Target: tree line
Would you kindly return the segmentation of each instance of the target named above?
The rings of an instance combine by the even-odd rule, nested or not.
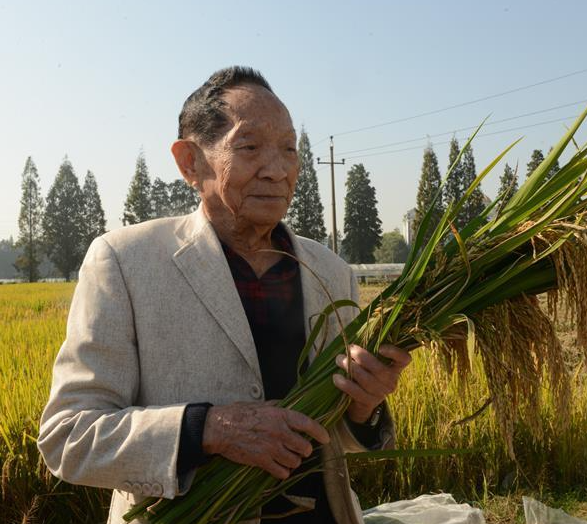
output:
[[[41,195],[38,171],[30,156],[22,173],[18,239],[15,246],[20,250],[14,266],[25,281],[35,282],[40,276],[40,266],[46,256],[67,281],[77,271],[92,240],[106,232],[106,222],[96,180],[91,171],[87,171],[81,186],[69,158],[64,159],[45,199]],[[404,262],[410,249],[399,230],[383,233],[378,213],[375,188],[371,184],[369,173],[361,163],[352,165],[347,174],[343,233],[337,232],[342,257],[349,263]],[[167,183],[158,177],[151,181],[144,153],[140,151],[136,161],[135,171],[130,183],[121,219],[124,226],[156,218],[188,214],[196,209],[200,201],[197,191],[180,179]],[[433,222],[438,220],[448,205],[459,200],[477,175],[473,150],[470,146],[462,155],[457,139],[453,138],[450,144],[447,170],[453,168],[443,188],[438,160],[431,144],[425,149],[417,195],[416,216],[413,227],[415,231],[426,211],[433,205]],[[302,128],[298,143],[300,172],[295,192],[285,220],[295,233],[332,247],[332,233],[327,236],[314,161],[307,132]],[[487,205],[480,184],[470,196],[454,224],[457,230],[482,213]],[[518,189],[517,170],[506,164],[500,183],[499,194],[503,194],[505,200]],[[544,156],[540,150],[534,150],[527,168],[527,176],[542,162]],[[559,170],[556,164],[548,176],[552,176]],[[434,196],[440,192],[440,197],[434,203]]]
[[[381,221],[378,215],[376,194],[370,180],[369,173],[362,164],[354,164],[347,173],[344,212],[344,237],[337,232],[341,255],[348,263],[371,263],[375,261],[374,252],[381,245],[382,235]],[[295,192],[285,220],[291,229],[297,234],[327,245],[332,248],[332,234],[327,236],[324,221],[324,210],[320,197],[314,160],[307,132],[302,128],[298,142],[298,154],[300,170]]]
[[[36,281],[40,278],[39,269],[45,255],[49,259],[66,280],[70,279],[72,273],[78,268],[90,242],[97,236],[105,232],[105,219],[93,172],[87,171],[82,188],[67,156],[63,161],[45,200],[41,194],[39,176],[37,168],[32,158],[28,157],[22,174],[20,211],[18,220],[19,234],[16,247],[22,249],[14,265],[24,279],[30,282]]]
[[[30,156],[26,161],[21,184],[22,193],[19,220],[19,235],[14,247],[20,251],[14,266],[23,279],[33,283],[40,278],[40,267],[46,257],[67,281],[77,271],[92,240],[106,232],[105,216],[96,180],[92,172],[88,171],[81,186],[71,162],[65,158],[46,197],[42,197],[37,167]],[[349,170],[346,183],[344,234],[341,244],[341,255],[351,263],[369,263],[375,261],[374,252],[381,245],[382,235],[381,222],[378,216],[376,194],[363,164],[355,164]],[[130,182],[121,219],[125,226],[156,218],[188,214],[196,209],[200,201],[197,191],[180,179],[167,183],[157,177],[151,181],[144,153],[142,150],[137,158],[134,174]],[[300,173],[295,193],[285,220],[295,233],[325,244],[328,242],[313,157],[307,133],[302,129],[299,140]]]
[[[95,176],[88,170],[81,185],[70,161],[66,155],[46,196],[42,196],[38,171],[32,157],[27,158],[21,179],[21,196],[18,222],[19,234],[14,247],[20,251],[13,265],[24,280],[35,283],[40,277],[40,267],[46,257],[67,281],[78,270],[90,244],[94,239],[106,232],[106,220]],[[144,153],[140,151],[124,205],[122,221],[124,225],[138,223],[149,219],[190,213],[197,207],[199,200],[197,193],[182,180],[175,180],[167,184],[158,177],[151,183]]]
[[[450,143],[447,173],[453,167],[443,187],[442,178],[437,157],[431,144],[427,146],[424,152],[421,174],[417,194],[416,213],[412,232],[416,232],[424,216],[431,207],[433,210],[431,221],[432,225],[424,236],[426,241],[430,238],[435,225],[439,222],[446,208],[460,200],[477,176],[473,149],[470,145],[460,157],[461,151],[457,138],[453,138]],[[456,229],[460,230],[474,218],[481,216],[487,205],[487,200],[482,191],[480,183],[468,198],[453,224]],[[518,189],[517,165],[514,169],[506,162],[497,194],[503,196],[502,207]],[[541,150],[535,148],[527,165],[526,178],[540,165],[545,158]],[[558,160],[548,174],[548,178],[554,176],[559,169]],[[440,198],[434,199],[438,193]]]
[[[176,179],[168,184],[158,177],[151,181],[144,153],[141,150],[136,161],[135,172],[130,184],[123,211],[122,222],[124,226],[135,224],[156,218],[185,215],[194,211],[199,204],[200,198],[196,190],[190,186],[182,179]]]

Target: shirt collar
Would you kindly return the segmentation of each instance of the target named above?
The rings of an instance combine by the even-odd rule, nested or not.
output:
[[[238,273],[240,277],[248,278],[257,278],[249,264],[235,251],[222,241],[220,241],[223,250],[229,265],[233,274]],[[271,233],[272,242],[276,250],[282,251],[291,255],[295,256],[292,242],[286,229],[280,221]],[[296,274],[298,270],[298,263],[296,259],[289,256],[284,255],[282,259],[266,272],[264,276],[270,274],[277,274],[284,278],[290,278]]]

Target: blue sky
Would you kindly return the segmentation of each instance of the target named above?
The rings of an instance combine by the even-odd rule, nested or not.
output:
[[[96,176],[110,228],[120,227],[123,204],[138,152],[143,147],[151,175],[169,181],[179,176],[168,148],[176,135],[177,115],[185,98],[216,69],[237,63],[260,69],[289,108],[297,129],[303,124],[309,134],[315,156],[328,156],[328,135],[335,134],[335,152],[345,153],[348,164],[362,162],[371,174],[385,231],[400,226],[403,214],[414,205],[423,149],[430,136],[442,169],[446,169],[449,139],[454,131],[476,125],[491,113],[487,133],[535,125],[479,138],[473,145],[478,168],[483,167],[516,138],[526,137],[507,159],[524,173],[532,148],[547,150],[564,133],[564,121],[542,123],[576,115],[587,105],[587,72],[452,110],[354,133],[346,132],[448,107],[587,69],[585,30],[587,1],[402,2],[384,1],[313,1],[117,2],[105,0],[101,2],[0,2],[0,11],[0,239],[17,234],[21,171],[30,154],[39,168],[43,193],[47,192],[66,153],[81,179],[89,168]],[[318,174],[327,223],[330,228],[329,169],[320,168]],[[342,230],[344,186],[347,166],[336,167],[339,226]],[[483,186],[489,196],[494,197],[502,165]],[[415,141],[370,151],[348,152],[422,137]],[[501,123],[490,123],[565,105],[569,106]],[[577,135],[581,142],[587,141],[587,125]],[[457,138],[465,138],[468,132],[457,132]]]

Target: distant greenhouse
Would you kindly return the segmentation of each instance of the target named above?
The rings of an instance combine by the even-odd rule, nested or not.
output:
[[[386,264],[350,264],[354,274],[361,284],[372,280],[385,281],[390,281],[395,279],[400,276],[404,267],[404,263],[390,263]]]

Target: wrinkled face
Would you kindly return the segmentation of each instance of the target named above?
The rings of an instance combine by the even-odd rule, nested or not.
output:
[[[203,158],[198,170],[198,184],[203,203],[212,223],[217,219],[225,219],[230,215],[239,225],[266,226],[276,225],[284,216],[292,198],[298,174],[298,162],[295,131],[288,111],[275,95],[260,86],[247,84],[228,89],[223,97],[226,103],[225,111],[229,121],[224,135],[212,145],[202,147]]]

